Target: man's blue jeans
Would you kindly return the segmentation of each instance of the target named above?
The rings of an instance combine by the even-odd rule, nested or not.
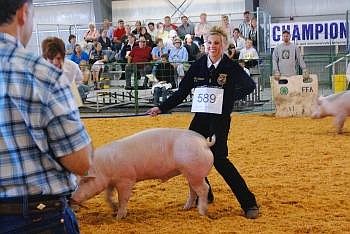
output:
[[[42,233],[59,234],[65,233],[70,234],[75,234],[79,233],[79,229],[77,221],[75,216],[73,212],[66,202],[64,209],[59,210],[49,211],[32,214],[14,215],[0,215],[0,234],[6,233],[10,234],[14,233],[19,234],[38,234]]]

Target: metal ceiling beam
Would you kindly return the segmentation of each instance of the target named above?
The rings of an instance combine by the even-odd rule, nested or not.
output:
[[[179,7],[178,7],[169,0],[167,1],[176,9],[175,12],[170,16],[172,17],[178,12],[180,12],[182,16],[183,15],[185,15],[183,14],[185,13],[180,10],[181,8],[187,0],[185,0],[181,3]]]

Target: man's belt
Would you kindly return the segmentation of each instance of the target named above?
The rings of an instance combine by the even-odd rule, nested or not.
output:
[[[23,199],[26,199],[25,197],[21,198],[9,199],[0,199],[0,215],[21,215],[26,213],[29,214],[37,214],[52,211],[63,210],[65,206],[66,202],[66,198],[63,196],[42,196],[39,200],[36,195],[35,199],[33,199],[30,196],[27,197],[27,202]]]

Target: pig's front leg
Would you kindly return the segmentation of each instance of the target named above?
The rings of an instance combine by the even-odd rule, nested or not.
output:
[[[347,116],[348,115],[343,114],[339,114],[335,117],[334,121],[334,125],[336,128],[337,133],[340,134],[342,133],[343,128],[345,120]]]
[[[113,200],[115,188],[111,186],[108,186],[107,188],[106,195],[106,199],[111,208],[112,208],[113,212],[113,213],[117,212],[117,204],[114,199]]]
[[[183,209],[186,210],[188,210],[196,206],[196,200],[197,196],[195,191],[193,189],[189,183],[189,195],[187,200],[185,204]]]
[[[119,205],[118,203],[117,219],[121,219],[127,216],[127,204],[129,199],[131,195],[132,189],[135,183],[135,181],[129,180],[124,180],[116,185],[118,192],[118,199]]]

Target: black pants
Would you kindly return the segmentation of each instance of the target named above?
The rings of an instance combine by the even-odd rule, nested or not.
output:
[[[227,140],[230,127],[231,118],[229,115],[225,115],[207,114],[197,113],[191,123],[189,129],[199,133],[205,137],[209,137],[215,134],[216,138],[216,143],[211,147],[214,157],[214,166],[219,173],[224,179],[229,186],[239,202],[243,211],[251,207],[257,205],[255,197],[253,193],[249,189],[246,184],[244,180],[237,170],[227,157],[228,153]]]

